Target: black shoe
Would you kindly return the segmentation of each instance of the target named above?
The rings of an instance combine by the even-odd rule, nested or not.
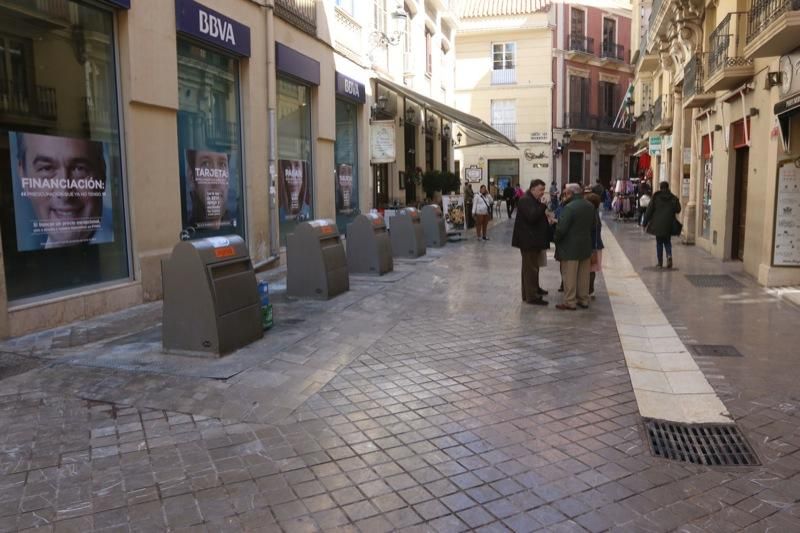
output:
[[[660,263],[657,263],[656,267],[660,269],[661,268],[663,268],[663,263],[659,262]]]
[[[536,293],[542,296],[550,294],[545,290],[541,288],[538,288]]]
[[[548,306],[549,302],[541,298],[527,301],[525,302],[531,305]]]
[[[672,257],[668,257],[667,260],[667,269],[672,269],[673,267],[673,261]]]
[[[580,303],[577,303],[577,306],[582,309],[588,309],[589,307],[589,305],[585,305]]]
[[[487,240],[488,241],[489,240],[487,236],[486,238],[484,235],[483,240]]]

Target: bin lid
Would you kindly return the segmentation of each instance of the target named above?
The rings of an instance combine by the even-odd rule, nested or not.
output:
[[[249,252],[244,240],[239,235],[227,235],[178,242],[173,250],[173,256],[186,253],[192,249],[206,265],[234,259],[249,259]]]

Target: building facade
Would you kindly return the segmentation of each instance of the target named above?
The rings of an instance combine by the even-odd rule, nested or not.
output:
[[[608,188],[612,181],[629,176],[632,135],[630,122],[626,120],[623,102],[633,79],[630,58],[631,12],[628,2],[583,3],[567,2],[554,6],[555,28],[553,35],[553,127],[554,152],[556,159],[554,178],[560,184],[572,182],[588,185],[600,181]]]
[[[774,2],[723,0],[715,3],[662,1],[633,3],[638,19],[632,43],[637,52],[634,61],[636,72],[635,92],[636,144],[642,170],[653,174],[654,182],[668,181],[684,206],[684,242],[700,245],[720,259],[742,261],[744,270],[766,286],[800,284],[800,199],[797,192],[800,166],[797,111],[800,106],[800,55],[796,33],[800,23],[800,5],[790,0]]]
[[[405,187],[401,176],[413,168],[453,169],[452,131],[496,135],[478,121],[443,104],[454,99],[454,35],[458,22],[446,0],[408,0],[398,5],[389,0],[0,0],[0,177],[2,260],[0,272],[0,337],[16,336],[161,298],[161,263],[178,240],[237,234],[244,237],[257,270],[280,264],[285,237],[300,221],[316,218],[336,219],[341,231],[357,213],[394,203],[414,203],[422,199],[416,180]],[[392,142],[370,143],[377,123]]]
[[[510,139],[516,146],[498,143],[487,144],[481,139],[463,139],[457,145],[456,155],[463,178],[478,184],[495,184],[502,190],[505,184],[527,184],[534,178],[548,180],[552,170],[551,129],[552,80],[549,63],[552,51],[551,6],[549,0],[510,2],[492,2],[481,0],[464,0],[462,4],[456,54],[456,97],[458,108],[477,116]]]

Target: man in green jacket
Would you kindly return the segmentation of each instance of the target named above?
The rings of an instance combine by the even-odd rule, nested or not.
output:
[[[592,230],[595,220],[595,208],[583,198],[582,190],[579,184],[571,183],[566,186],[565,192],[566,204],[562,211],[557,225],[554,239],[556,243],[558,257],[561,263],[561,270],[564,287],[564,302],[555,307],[562,310],[576,310],[576,306],[586,309],[589,305],[589,292],[590,266],[592,251]]]

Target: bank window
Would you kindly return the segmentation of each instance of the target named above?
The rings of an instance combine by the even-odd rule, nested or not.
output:
[[[19,301],[52,293],[130,277],[129,264],[114,53],[113,11],[67,0],[56,2],[25,2],[1,0],[2,24],[0,31],[0,206],[0,224],[8,300]]]
[[[336,217],[340,232],[345,234],[347,225],[359,212],[359,194],[358,158],[357,105],[337,98],[336,103],[336,139],[334,148],[335,156],[335,171]]]
[[[181,181],[181,205],[183,229],[187,237],[193,238],[234,233],[244,236],[243,189],[240,112],[239,107],[239,63],[236,59],[183,38],[178,38],[178,88],[179,92],[178,133],[179,162]]]
[[[311,108],[310,88],[287,78],[279,77],[277,82],[278,104],[278,154],[279,222],[281,239],[284,244],[286,235],[293,232],[298,223],[313,218],[313,184],[312,167]]]

